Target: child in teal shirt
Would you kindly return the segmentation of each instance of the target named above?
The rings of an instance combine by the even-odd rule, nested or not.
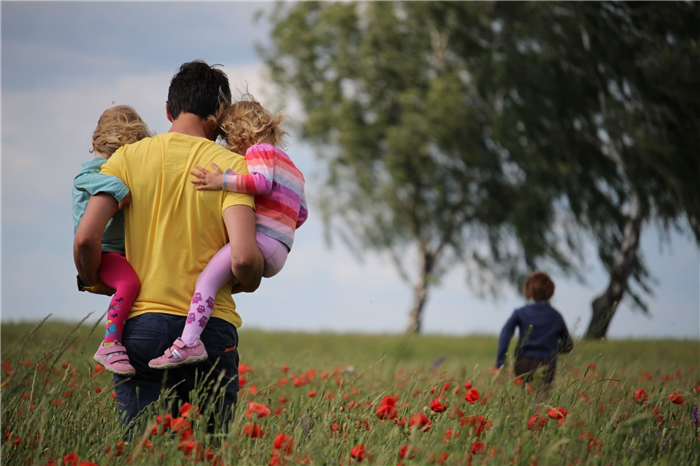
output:
[[[99,276],[101,282],[116,290],[108,308],[106,332],[104,340],[93,358],[110,372],[124,376],[133,376],[135,372],[126,353],[126,349],[121,343],[121,335],[131,307],[140,289],[140,281],[125,257],[124,228],[124,216],[121,209],[130,203],[131,198],[127,187],[119,178],[99,173],[101,167],[116,150],[126,144],[133,143],[151,135],[148,128],[133,108],[126,106],[116,106],[105,111],[101,116],[93,135],[93,151],[95,158],[83,163],[82,168],[74,180],[73,193],[73,208],[74,232],[76,232],[91,196],[101,193],[111,194],[118,202],[118,211],[106,226],[102,239],[102,255]],[[78,287],[80,291],[94,291],[99,285],[85,288],[78,277]]]

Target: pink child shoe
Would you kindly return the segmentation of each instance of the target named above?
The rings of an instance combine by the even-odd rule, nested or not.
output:
[[[153,359],[149,363],[149,367],[157,369],[167,369],[189,364],[195,364],[205,360],[209,357],[204,345],[200,339],[197,339],[193,345],[186,345],[182,339],[177,338],[171,347],[166,350],[163,356]]]
[[[98,363],[104,366],[106,370],[115,374],[123,376],[130,377],[135,375],[135,369],[130,363],[125,347],[118,342],[114,342],[111,346],[104,346],[101,344],[94,356],[94,360]]]

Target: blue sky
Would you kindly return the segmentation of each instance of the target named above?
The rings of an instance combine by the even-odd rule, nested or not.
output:
[[[115,103],[132,105],[158,134],[169,130],[163,109],[170,79],[181,63],[197,58],[223,64],[233,87],[248,87],[268,107],[300,117],[292,96],[285,105],[275,97],[253,44],[265,42],[269,29],[266,23],[252,21],[256,11],[271,8],[271,3],[1,3],[2,22],[2,321],[37,320],[48,314],[62,320],[79,320],[91,311],[100,316],[108,299],[76,292],[72,250],[71,188],[73,177],[88,158],[92,131],[101,112]],[[289,153],[307,177],[311,216],[309,222],[298,231],[295,247],[282,274],[264,282],[259,290],[238,300],[245,327],[287,330],[389,333],[403,331],[411,298],[410,288],[399,279],[386,257],[369,256],[361,263],[337,241],[330,250],[323,241],[323,228],[314,208],[322,169],[309,146],[293,139]],[[612,322],[610,337],[670,336],[680,338],[700,337],[700,259],[697,247],[687,235],[672,234],[670,244],[662,247],[656,230],[648,227],[642,241],[643,252],[658,283],[650,303],[651,317],[641,316],[624,303]],[[500,299],[479,299],[465,286],[464,271],[457,267],[431,292],[423,324],[426,332],[452,334],[497,333],[510,312],[523,302],[514,290],[504,286]],[[554,274],[558,289],[553,301],[577,335],[586,330],[592,298],[605,287],[607,278],[593,253],[582,284]]]

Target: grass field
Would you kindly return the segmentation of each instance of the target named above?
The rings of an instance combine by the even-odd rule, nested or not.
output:
[[[574,352],[560,359],[554,388],[547,395],[516,381],[507,370],[492,373],[497,341],[495,337],[389,336],[271,333],[240,329],[240,345],[243,385],[234,421],[227,434],[208,435],[194,408],[187,417],[171,419],[155,411],[145,413],[135,431],[145,433],[125,443],[123,428],[119,425],[111,378],[91,358],[102,337],[103,327],[47,322],[36,329],[36,324],[7,324],[1,326],[2,360],[2,465],[183,465],[187,464],[246,465],[347,465],[361,462],[380,465],[464,464],[577,465],[700,464],[700,429],[697,410],[700,403],[700,341],[631,341],[577,342]],[[478,400],[467,401],[465,384],[479,392]],[[684,400],[673,404],[668,397],[673,391]],[[567,410],[562,417],[553,408]]]

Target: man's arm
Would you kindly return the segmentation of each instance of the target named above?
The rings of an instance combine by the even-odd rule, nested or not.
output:
[[[228,234],[231,250],[231,269],[235,278],[240,284],[241,291],[252,292],[257,289],[261,281],[264,265],[264,260],[257,246],[255,234],[255,212],[251,207],[243,205],[235,205],[224,209],[223,218]]]
[[[91,197],[76,232],[74,243],[74,261],[80,278],[85,286],[93,286],[99,282],[98,271],[101,262],[102,242],[102,236],[107,224],[117,211],[117,200],[109,194],[102,193]]]

